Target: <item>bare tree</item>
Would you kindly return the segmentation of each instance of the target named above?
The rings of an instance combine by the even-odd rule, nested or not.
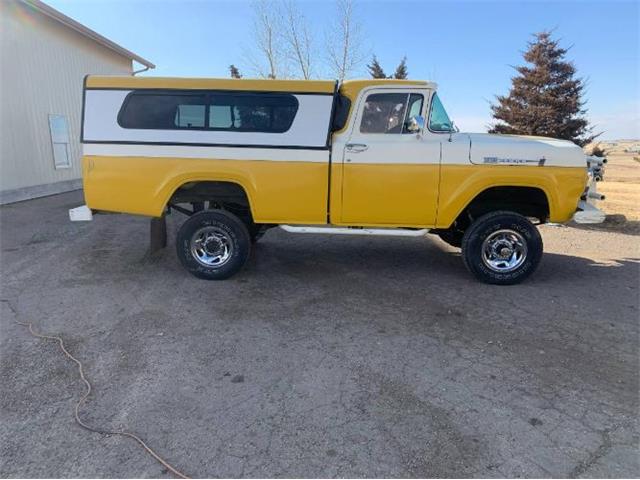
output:
[[[306,18],[300,11],[297,4],[294,0],[283,0],[282,5],[282,18],[284,18],[286,25],[282,32],[287,51],[286,52],[288,58],[300,71],[301,76],[305,79],[310,79],[312,74],[313,42],[311,32]]]
[[[329,66],[332,72],[339,80],[343,80],[358,67],[363,62],[364,58],[362,51],[363,42],[361,25],[355,17],[353,0],[337,0],[336,4],[338,21],[334,27],[328,32],[327,39],[327,47]]]
[[[310,80],[316,73],[314,66],[318,60],[314,50],[314,41],[309,22],[300,9],[298,0],[259,0],[254,0],[252,4],[253,10],[253,47],[245,53],[245,58],[258,76],[269,78],[287,78],[291,72],[296,71],[295,76]],[[363,40],[360,23],[355,19],[353,0],[336,0],[337,22],[325,31],[326,38],[328,69],[332,75],[342,80],[354,72],[364,61],[362,50]]]
[[[286,77],[286,69],[281,34],[282,29],[281,22],[281,18],[271,2],[267,0],[257,0],[253,2],[254,18],[253,23],[255,48],[246,54],[248,60],[253,66],[257,74],[260,76],[272,79]]]

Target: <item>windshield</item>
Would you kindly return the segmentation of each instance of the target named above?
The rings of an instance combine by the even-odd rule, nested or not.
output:
[[[450,132],[452,129],[452,124],[436,92],[432,98],[432,104],[429,119],[429,130],[437,132]]]

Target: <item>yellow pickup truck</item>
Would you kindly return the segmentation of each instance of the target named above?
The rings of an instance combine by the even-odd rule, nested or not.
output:
[[[187,216],[177,235],[177,253],[182,263],[192,274],[205,279],[226,279],[243,267],[252,245],[267,228],[278,226],[293,233],[315,233],[417,236],[433,233],[455,247],[461,247],[464,264],[480,280],[498,285],[521,282],[537,268],[544,247],[535,223],[577,221],[592,223],[602,221],[604,215],[589,202],[598,196],[589,180],[588,159],[575,143],[550,138],[461,133],[451,122],[432,82],[389,80],[319,81],[90,76],[85,78],[82,126],[84,192],[87,205],[70,210],[71,220],[89,220],[95,212],[117,212],[149,216],[161,222],[166,214],[176,211]]]

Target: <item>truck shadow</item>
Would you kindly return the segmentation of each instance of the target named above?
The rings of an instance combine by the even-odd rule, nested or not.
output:
[[[315,236],[297,236],[288,238],[277,232],[272,239],[267,237],[255,246],[253,254],[244,271],[239,275],[243,277],[279,274],[297,278],[305,283],[341,276],[361,279],[364,285],[374,278],[379,283],[382,279],[420,282],[427,285],[432,284],[446,285],[456,289],[456,282],[462,281],[466,289],[473,284],[480,285],[464,267],[459,250],[450,247],[436,238],[430,236],[424,239],[346,238]],[[623,278],[636,283],[640,274],[640,258],[621,258],[608,261],[599,261],[574,255],[546,252],[536,273],[521,285],[561,285],[567,283],[583,285],[604,282],[619,281]],[[490,288],[503,288],[489,285],[484,286]]]

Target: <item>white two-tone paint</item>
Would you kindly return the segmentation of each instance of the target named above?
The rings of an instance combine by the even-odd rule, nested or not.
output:
[[[102,90],[86,89],[85,94],[85,107],[83,133],[84,143],[99,142],[123,142],[193,144],[232,145],[257,146],[262,145],[288,147],[298,147],[321,148],[326,146],[333,100],[333,95],[307,94],[294,94],[299,104],[297,112],[290,128],[285,133],[223,131],[187,129],[133,129],[121,127],[118,123],[118,115],[125,99],[132,90]]]
[[[328,151],[318,150],[326,147],[331,115],[333,96],[324,94],[294,94],[299,105],[291,127],[284,133],[249,132],[182,129],[128,129],[118,125],[118,114],[130,90],[86,89],[83,134],[84,155],[165,157],[169,158],[205,158],[246,160],[329,162]],[[430,105],[435,89],[413,86],[408,88],[386,87],[372,87],[364,90],[353,107],[355,111],[347,130],[333,138],[333,161],[355,164],[394,164],[487,165],[586,167],[585,156],[579,146],[567,141],[544,138],[503,135],[433,132],[426,128],[419,134],[380,134],[359,132],[366,96],[377,93],[421,93],[424,99],[421,115],[429,122]],[[244,148],[232,148],[239,145]]]
[[[298,161],[317,163],[327,163],[329,159],[329,150],[305,149],[244,147],[243,148],[208,146],[135,144],[116,144],[84,143],[83,148],[83,154],[87,156],[130,157],[181,158],[226,160],[257,160],[291,162]]]

